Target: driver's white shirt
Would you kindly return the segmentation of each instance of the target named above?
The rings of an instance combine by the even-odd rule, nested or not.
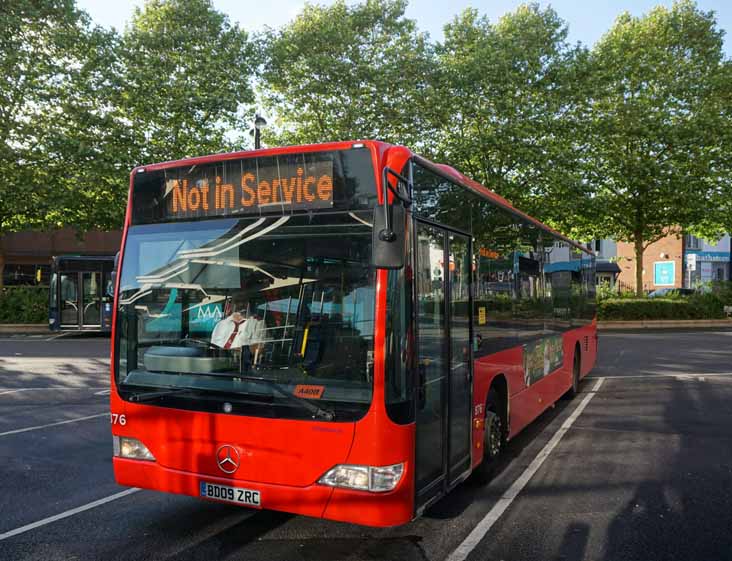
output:
[[[229,348],[240,348],[245,345],[250,345],[262,342],[265,338],[265,322],[254,317],[248,317],[239,323],[239,328]],[[211,337],[211,343],[223,349],[236,327],[236,323],[230,316],[219,321],[213,331]]]

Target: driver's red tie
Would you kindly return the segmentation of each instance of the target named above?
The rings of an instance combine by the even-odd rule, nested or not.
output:
[[[225,344],[223,348],[226,349],[230,349],[235,339],[239,329],[239,326],[246,320],[243,320],[239,322],[234,322],[235,327]]]

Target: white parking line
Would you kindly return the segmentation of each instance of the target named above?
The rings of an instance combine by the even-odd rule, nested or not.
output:
[[[43,340],[47,342],[62,338],[67,336],[69,332],[66,332],[58,334],[52,336],[45,339]]]
[[[522,474],[515,481],[480,522],[476,526],[460,545],[452,552],[447,561],[464,561],[468,556],[483,539],[491,528],[522,490],[548,457],[603,384],[604,380],[600,378],[591,390],[580,403]]]
[[[83,417],[79,417],[71,419],[43,425],[28,427],[4,432],[0,432],[0,437],[15,434],[51,427],[97,418],[106,416],[110,416],[108,412],[97,414]]]
[[[51,516],[30,524],[11,530],[0,535],[0,541],[7,539],[34,529],[77,514],[130,495],[139,491],[139,488],[131,488],[126,490],[66,511],[56,515]]]

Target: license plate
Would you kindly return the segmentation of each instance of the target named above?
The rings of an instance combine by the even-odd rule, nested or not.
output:
[[[261,508],[261,497],[259,491],[210,483],[201,481],[199,495],[203,498]]]

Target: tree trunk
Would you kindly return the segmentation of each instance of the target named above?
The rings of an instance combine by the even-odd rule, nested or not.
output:
[[[643,286],[643,257],[644,253],[643,240],[640,235],[636,235],[634,242],[636,269],[636,296],[642,297],[644,293]]]

